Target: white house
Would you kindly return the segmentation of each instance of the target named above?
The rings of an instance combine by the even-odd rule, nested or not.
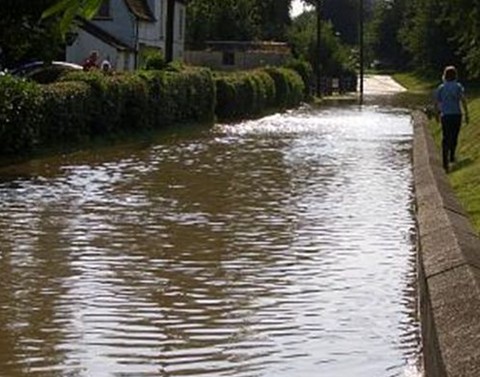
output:
[[[160,50],[165,54],[167,50],[167,19],[168,3],[174,3],[173,34],[171,34],[173,48],[172,55],[173,59],[183,60],[184,51],[186,2],[182,0],[104,0],[98,14],[90,21],[79,19],[73,42],[67,47],[66,56],[67,61],[79,64],[83,62],[92,50],[97,50],[100,55],[100,61],[106,58],[111,62],[113,69],[118,71],[127,70],[132,70],[139,66],[142,58],[148,50]]]

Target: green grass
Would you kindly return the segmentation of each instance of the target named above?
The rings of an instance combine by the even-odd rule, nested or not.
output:
[[[402,72],[404,73],[396,73],[392,74],[392,78],[409,90],[409,91],[414,92],[428,92],[433,90],[437,86],[439,82],[434,81],[430,78],[426,78],[420,75],[413,73],[408,73]]]
[[[463,124],[460,135],[457,153],[457,160],[448,176],[451,185],[456,193],[459,200],[470,217],[475,228],[480,234],[480,88],[474,84],[464,83],[466,90],[470,117],[470,121],[469,125]],[[438,84],[432,81],[413,74],[402,73],[393,75],[393,78],[406,87],[412,94],[424,91],[426,95]],[[440,154],[441,136],[441,132],[439,123],[432,119],[429,124]]]

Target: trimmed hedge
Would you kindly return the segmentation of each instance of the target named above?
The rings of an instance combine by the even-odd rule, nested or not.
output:
[[[267,73],[272,77],[275,82],[276,94],[275,99],[276,105],[285,108],[291,107],[299,104],[304,99],[305,85],[301,77],[298,73],[290,69],[284,68],[271,67],[266,69]]]
[[[217,104],[215,112],[219,119],[224,120],[235,119],[254,116],[273,108],[286,108],[295,106],[301,103],[305,98],[306,88],[301,76],[294,70],[283,68],[272,68],[261,69],[244,72],[227,73],[217,74],[215,77],[217,92]]]
[[[32,83],[23,81],[6,75],[0,77],[0,153],[6,155],[15,153],[19,151],[30,151],[34,146],[38,138],[38,134],[43,122],[41,111],[42,107],[42,97],[39,85]]]
[[[216,96],[216,91],[212,75],[210,70],[189,68],[180,73],[169,71],[146,71],[139,73],[140,77],[144,80],[148,88],[149,96],[149,101],[148,101],[150,121],[153,124],[169,124],[183,122],[210,122],[214,120],[214,108]]]
[[[167,125],[186,122],[213,122],[215,117],[214,110],[216,96],[214,79],[209,69],[189,68],[181,72],[169,71],[141,71],[134,73],[107,75],[99,71],[87,72],[74,72],[67,75],[59,82],[47,85],[42,85],[9,76],[0,76],[0,155],[25,155],[38,148],[56,145],[71,145],[98,137],[110,136],[128,131],[138,131],[148,129],[159,129]]]
[[[91,113],[93,92],[90,86],[82,82],[60,82],[43,87],[41,99],[42,103],[42,125],[39,130],[38,139],[38,144],[42,146],[55,145],[61,145],[67,141],[72,143],[86,141],[90,134],[90,128],[88,116],[85,115]]]
[[[305,94],[305,99],[310,100],[313,98],[314,74],[313,68],[311,64],[305,61],[301,60],[291,60],[285,67],[296,71],[300,75],[304,83],[305,87],[304,96]]]
[[[184,68],[180,70],[144,71],[107,75],[99,71],[68,73],[57,83],[42,85],[9,76],[0,76],[0,155],[25,155],[39,148],[52,146],[71,145],[98,137],[109,137],[119,133],[161,128],[170,124],[197,122],[213,122],[216,116],[222,120],[255,116],[271,109],[292,107],[304,100],[305,86],[300,75],[294,70],[283,68],[270,68],[230,74],[218,74],[214,77],[209,69],[197,68]]]

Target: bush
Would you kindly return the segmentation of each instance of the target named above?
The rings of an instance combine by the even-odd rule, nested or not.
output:
[[[41,145],[58,145],[75,143],[87,140],[90,135],[89,114],[93,105],[92,90],[88,84],[80,82],[59,82],[42,87],[42,99],[43,119],[42,126],[39,133],[39,141]]]
[[[305,86],[304,94],[306,99],[312,99],[312,89],[315,85],[314,78],[314,72],[312,66],[309,62],[302,60],[295,59],[291,61],[286,64],[286,68],[292,69],[300,75]]]
[[[6,155],[16,154],[20,152],[29,152],[38,142],[38,138],[39,130],[43,120],[41,111],[42,105],[40,88],[37,84],[13,77],[9,75],[0,76],[0,148],[1,154]]]
[[[304,97],[304,85],[300,76],[293,70],[281,68],[269,68],[249,71],[245,72],[225,73],[218,73],[215,78],[217,90],[217,100],[216,113],[219,118],[225,120],[258,115],[272,108],[284,107],[298,105]]]
[[[151,53],[145,58],[144,67],[145,70],[161,70],[165,68],[166,68],[167,64],[163,54],[159,51],[156,51]]]
[[[212,75],[209,69],[192,68],[186,69],[179,73],[166,71],[143,71],[138,74],[145,82],[147,86],[149,95],[148,101],[150,122],[157,127],[161,125],[171,124],[175,122],[210,122],[214,120],[214,108],[216,92]]]
[[[90,125],[90,133],[94,136],[100,136],[108,133],[117,128],[121,120],[122,103],[120,89],[117,81],[112,80],[111,77],[98,70],[91,70],[86,72],[83,71],[71,73],[65,76],[62,81],[77,82],[83,82],[87,84],[91,87],[91,95],[92,99],[91,104],[87,113],[88,121]]]
[[[265,70],[273,79],[275,83],[276,92],[275,105],[281,108],[285,108],[297,105],[304,99],[305,86],[300,75],[291,69],[274,67],[270,67]]]
[[[282,68],[272,68],[226,74],[218,74],[214,77],[209,69],[191,68],[175,65],[173,70],[155,70],[107,75],[100,71],[74,72],[67,74],[60,82],[44,85],[26,81],[9,76],[0,76],[0,155],[15,154],[24,155],[38,147],[73,144],[86,141],[98,136],[109,137],[116,133],[151,128],[159,128],[176,123],[197,122],[213,122],[216,113],[221,120],[253,116],[274,108],[281,108],[298,105],[303,98],[304,86],[302,79],[294,70]]]

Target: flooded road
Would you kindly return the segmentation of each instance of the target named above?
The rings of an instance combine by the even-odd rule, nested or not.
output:
[[[257,120],[159,137],[154,144],[138,143],[38,161],[0,170],[0,377],[32,376],[136,376],[394,377],[418,376],[419,347],[415,284],[415,227],[411,165],[412,131],[409,114],[400,111],[353,107],[318,109],[306,108]]]

